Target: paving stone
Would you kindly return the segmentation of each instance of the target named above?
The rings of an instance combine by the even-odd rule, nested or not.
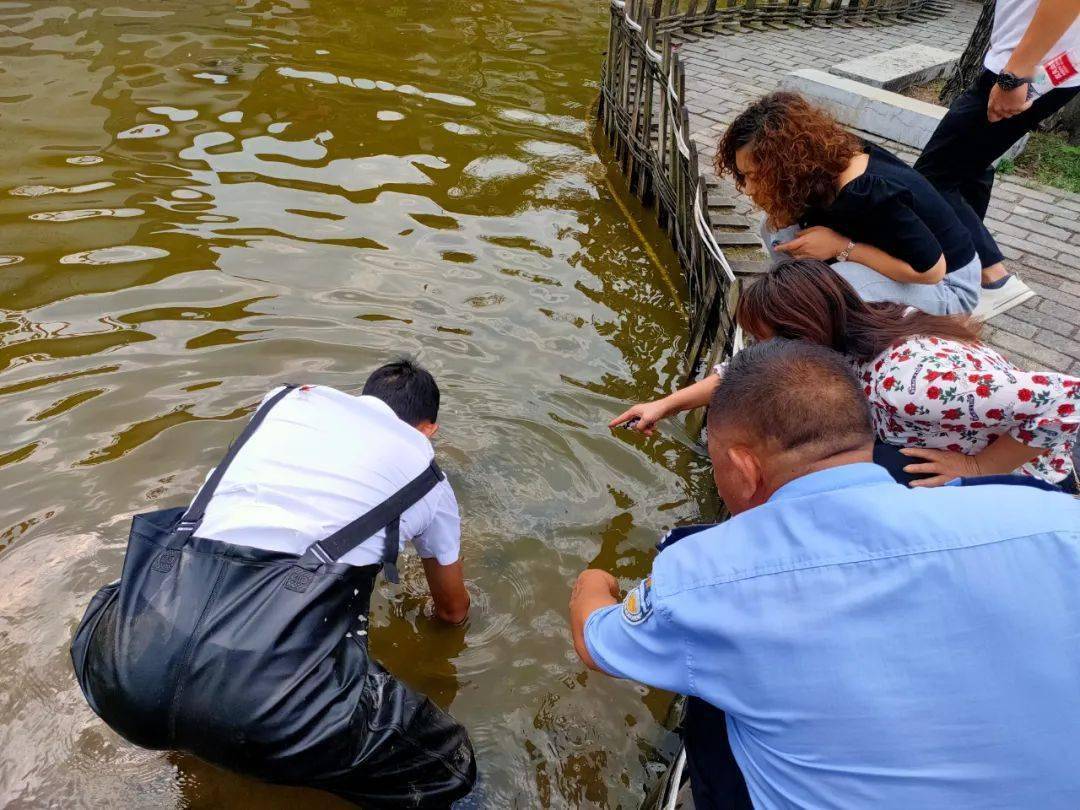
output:
[[[1080,216],[1067,218],[1062,216],[1050,215],[1047,221],[1056,226],[1064,229],[1073,233],[1080,232]]]
[[[1029,216],[1034,219],[1038,218],[1027,212],[1031,210],[1046,214],[1055,214],[1060,213],[1060,206],[1056,203],[1048,203],[1038,200],[1026,198],[1020,195],[1014,209],[1019,213]],[[994,197],[998,197],[997,193],[995,193]]]
[[[1062,264],[1072,268],[1080,269],[1080,257],[1066,252],[1062,252],[1055,257]]]
[[[1013,317],[1010,314],[1006,313],[997,316],[989,321],[987,323],[996,330],[1001,330],[1025,338],[1032,338],[1039,330],[1038,326]]]
[[[1024,228],[1036,233],[1044,235],[1048,237],[1062,241],[1067,241],[1071,234],[1071,232],[1060,227],[1042,222],[1018,214],[1009,219],[1010,223],[1020,228]]]
[[[1074,360],[1080,360],[1080,345],[1073,339],[1067,338],[1053,332],[1043,330],[1038,332],[1034,337],[1035,342],[1042,346],[1047,347],[1070,357]]]
[[[1027,339],[999,331],[995,333],[993,344],[999,346],[1042,364],[1043,369],[1056,370],[1067,368],[1072,364],[1072,358],[1065,354]]]
[[[1042,220],[1046,219],[1048,215],[1046,211],[1039,210],[1034,208],[1026,207],[1020,202],[1008,209],[996,206],[992,203],[988,208],[988,213],[993,212],[1001,212],[1006,215],[997,219],[1003,219],[1014,214],[1024,216],[1034,220]]]
[[[1039,311],[1052,315],[1059,318],[1064,326],[1067,326],[1070,335],[1078,323],[1080,323],[1080,310],[1065,305],[1057,301],[1049,300],[1044,300],[1039,303],[1038,307]]]
[[[1055,258],[1049,259],[1042,257],[1033,256],[1023,253],[1018,261],[1024,266],[1021,269],[1021,276],[1027,276],[1026,270],[1030,268],[1036,268],[1044,274],[1053,276],[1062,279],[1069,279],[1075,277],[1074,273]]]
[[[1019,249],[1047,259],[1055,259],[1058,254],[1057,246],[1046,246],[1033,241],[1029,241],[1028,238],[1012,236],[1005,233],[994,234],[996,240],[1000,243],[1011,245]]]

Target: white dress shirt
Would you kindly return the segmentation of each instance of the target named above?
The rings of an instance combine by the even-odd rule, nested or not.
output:
[[[373,396],[354,396],[326,386],[305,386],[289,393],[274,407],[228,469],[207,508],[197,536],[233,544],[301,555],[311,543],[324,539],[382,502],[428,467],[435,454],[428,438],[398,418],[385,402]],[[450,484],[444,479],[401,516],[400,543],[411,541],[422,558],[434,558],[443,566],[457,561],[460,550],[460,520],[457,502]],[[341,562],[359,566],[382,562],[385,531],[381,530],[341,558]]]
[[[989,49],[984,60],[985,68],[1000,74],[1026,31],[1034,16],[1040,0],[998,0],[995,9],[995,17]],[[1039,63],[1044,63],[1064,51],[1080,52],[1080,18],[1077,18],[1056,44],[1045,54]],[[1069,87],[1080,85],[1080,74],[1064,81],[1061,87]]]

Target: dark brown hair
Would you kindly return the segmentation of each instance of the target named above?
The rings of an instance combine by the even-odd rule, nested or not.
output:
[[[709,430],[734,430],[762,442],[768,442],[783,452],[795,451],[817,459],[869,446],[873,439],[869,403],[856,379],[850,362],[836,351],[807,342],[777,338],[750,346],[732,357],[713,396],[708,413]]]
[[[861,362],[870,360],[898,341],[921,335],[947,338],[969,343],[979,341],[979,324],[966,316],[934,316],[894,303],[865,303],[850,284],[826,264],[817,260],[792,259],[779,262],[765,275],[742,292],[735,317],[741,327],[755,337],[773,336],[804,340],[831,348]]]
[[[775,92],[759,99],[737,116],[719,140],[714,166],[718,174],[731,174],[739,188],[743,189],[745,179],[736,164],[735,152],[747,146],[756,166],[754,181],[758,191],[755,195],[776,227],[785,227],[796,223],[808,208],[828,206],[835,198],[838,178],[856,155],[865,150],[859,139],[844,129],[827,113],[811,105],[799,94],[787,92]]]

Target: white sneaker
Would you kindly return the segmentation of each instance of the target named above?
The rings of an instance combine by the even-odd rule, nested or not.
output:
[[[1035,296],[1035,292],[1014,275],[1010,275],[1002,286],[997,288],[982,288],[979,303],[971,314],[974,318],[985,321],[1003,313],[1021,304]]]

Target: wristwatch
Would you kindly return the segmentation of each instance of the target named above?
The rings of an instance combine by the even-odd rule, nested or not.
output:
[[[855,242],[850,240],[843,250],[834,257],[837,262],[846,262],[855,246]]]
[[[1033,78],[1025,77],[1021,77],[1007,71],[1002,71],[996,76],[995,83],[1005,91],[1012,91],[1024,84],[1031,85]]]

